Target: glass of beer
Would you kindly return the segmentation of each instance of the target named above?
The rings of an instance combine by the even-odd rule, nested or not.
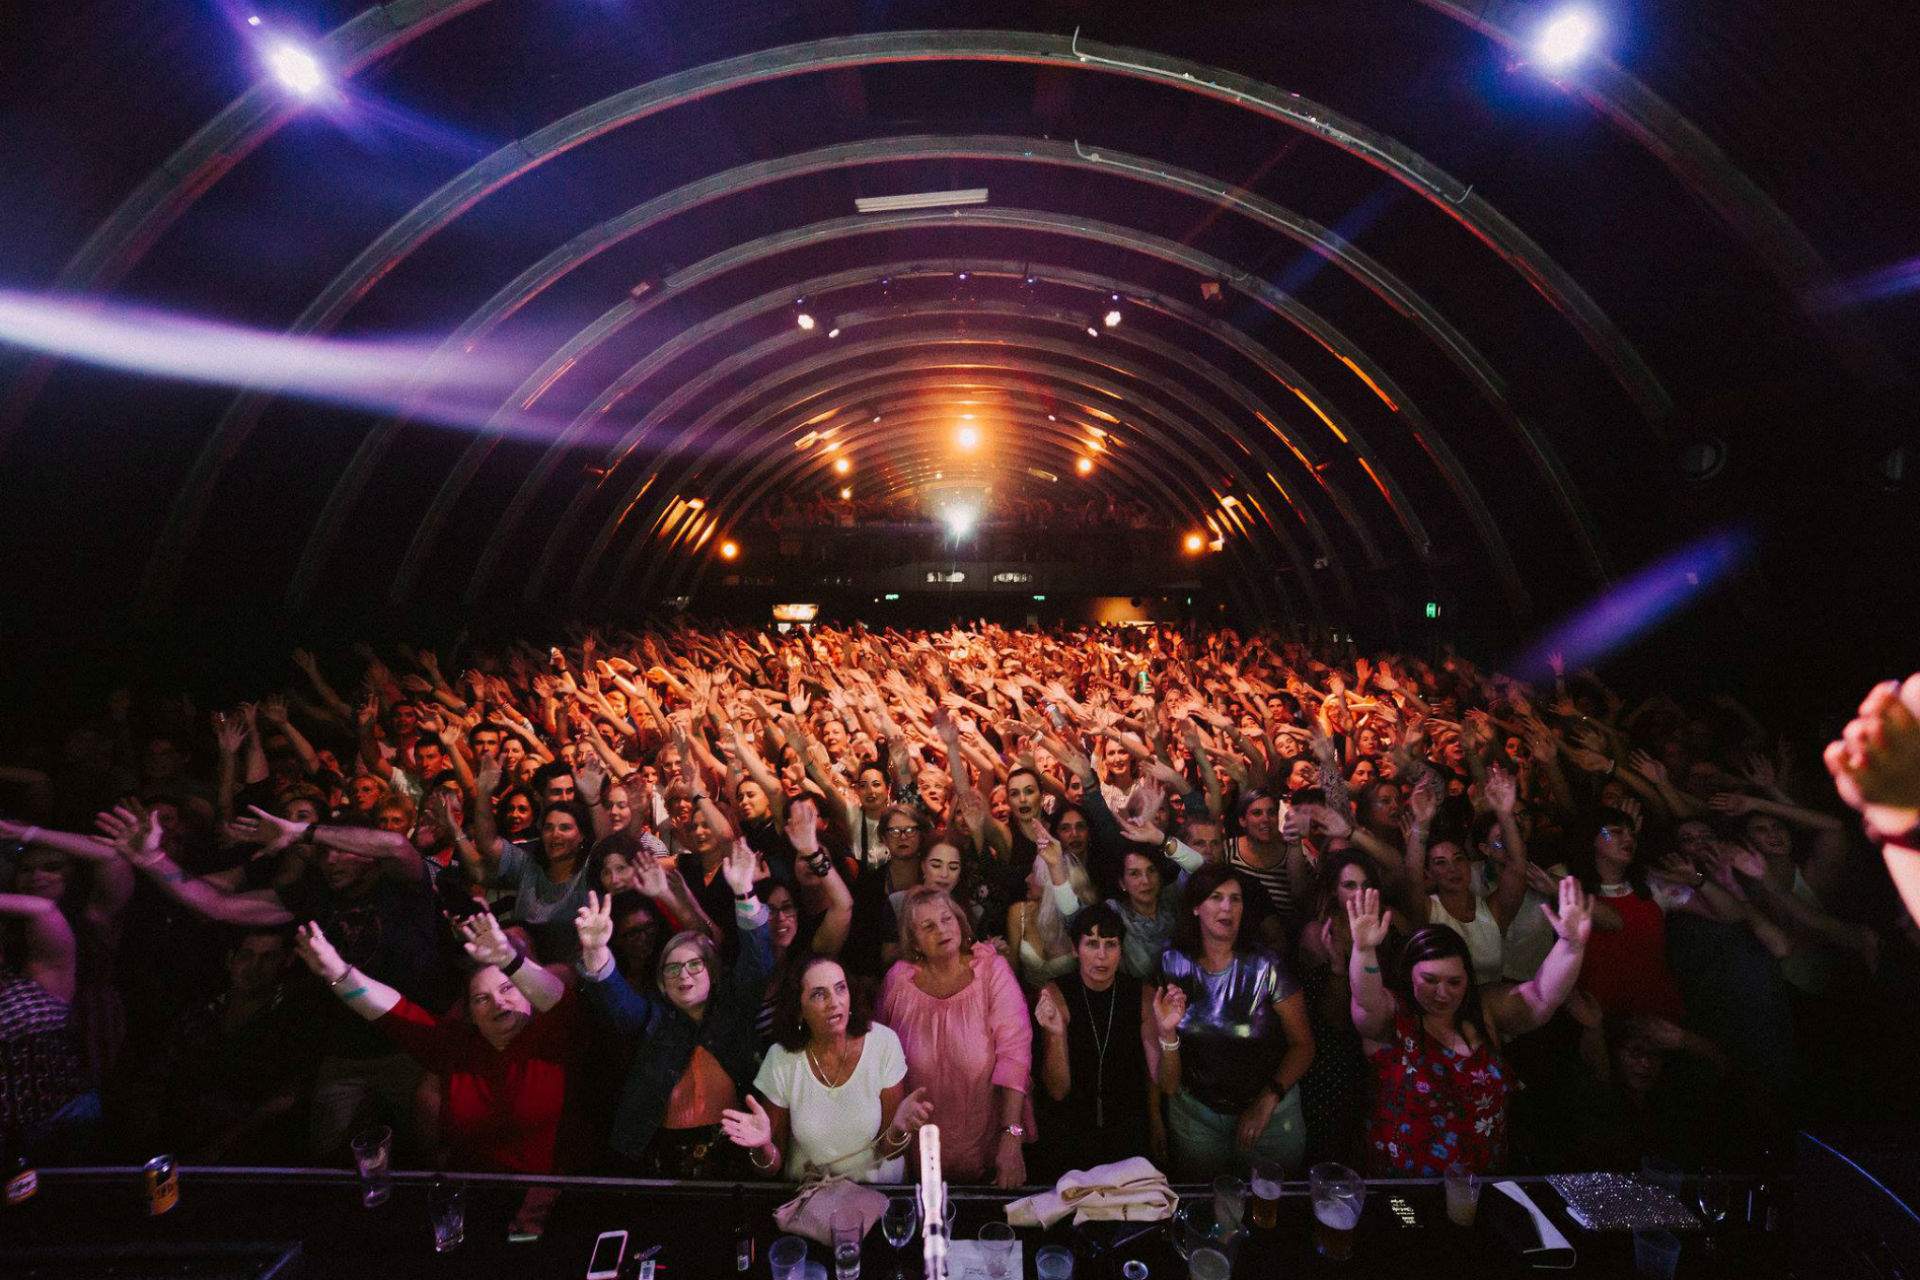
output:
[[[1455,1226],[1472,1227],[1477,1219],[1477,1205],[1481,1189],[1480,1179],[1465,1165],[1455,1163],[1448,1167],[1444,1180],[1444,1188],[1447,1217]]]
[[[1248,1208],[1251,1225],[1258,1230],[1273,1230],[1277,1225],[1278,1208],[1284,1180],[1284,1169],[1279,1163],[1261,1162],[1253,1165],[1248,1191]]]
[[[1365,1185],[1359,1175],[1345,1167],[1332,1162],[1312,1166],[1309,1177],[1315,1222],[1315,1248],[1320,1255],[1332,1261],[1344,1262],[1352,1257],[1355,1232],[1359,1223],[1365,1196]]]

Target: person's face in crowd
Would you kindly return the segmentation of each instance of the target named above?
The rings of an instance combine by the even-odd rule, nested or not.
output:
[[[668,803],[669,824],[680,836],[682,840],[690,839],[697,811],[697,807],[689,796],[679,796]]]
[[[414,757],[420,776],[430,778],[450,767],[450,762],[442,745],[438,740],[430,738],[422,738],[417,741],[414,751]]]
[[[1508,855],[1508,847],[1504,831],[1500,824],[1496,823],[1487,829],[1477,846],[1479,853],[1497,865],[1504,865]]]
[[[1458,893],[1470,890],[1470,865],[1460,846],[1450,841],[1444,841],[1433,845],[1428,851],[1428,874],[1436,889],[1444,893]]]
[[[1643,1032],[1635,1030],[1624,1035],[1612,1054],[1615,1077],[1630,1094],[1643,1095],[1650,1092],[1658,1083],[1662,1074],[1664,1055],[1658,1046]]]
[[[1371,794],[1368,805],[1367,826],[1383,830],[1396,828],[1400,817],[1401,803],[1400,789],[1396,786],[1385,786],[1377,789]]]
[[[742,780],[736,790],[736,800],[740,817],[746,821],[760,821],[770,819],[772,814],[770,801],[759,784],[751,780]]]
[[[624,690],[615,688],[603,691],[604,699],[617,718],[623,719],[627,717],[629,707],[628,698]]]
[[[571,773],[562,773],[549,778],[546,784],[544,795],[545,804],[550,805],[572,801],[576,797],[575,781]]]
[[[1068,802],[1077,805],[1084,801],[1085,791],[1085,781],[1082,775],[1075,773],[1070,773],[1067,778],[1064,787]]]
[[[532,797],[522,792],[516,792],[509,797],[504,812],[506,831],[508,835],[517,837],[524,834],[531,829],[536,817],[535,806]]]
[[[386,787],[380,780],[370,775],[359,775],[352,779],[349,790],[354,808],[363,813],[370,813],[386,793]]]
[[[304,824],[316,823],[322,820],[318,805],[309,797],[300,797],[288,803],[282,815],[286,820]]]
[[[607,816],[612,829],[616,831],[627,829],[633,815],[633,805],[631,797],[626,786],[621,784],[609,784],[606,795]]]
[[[148,742],[143,758],[145,776],[152,781],[169,780],[178,776],[185,770],[188,756],[172,738],[156,737]]]
[[[1630,826],[1624,823],[1613,823],[1602,827],[1594,837],[1593,851],[1597,870],[1604,881],[1615,884],[1624,876],[1634,859],[1636,848],[1635,836]]]
[[[528,757],[526,745],[517,735],[502,735],[499,746],[499,756],[504,776],[517,777],[520,769]]]
[[[996,785],[990,794],[989,801],[989,813],[995,820],[1004,824],[1011,820],[1012,808],[1005,785]]]
[[[1380,743],[1378,731],[1370,726],[1364,726],[1355,733],[1355,747],[1358,754],[1367,755],[1376,754],[1380,749]]]
[[[632,984],[643,985],[651,981],[654,951],[658,944],[660,922],[650,909],[643,905],[616,914],[614,932],[609,945],[620,971]]]
[[[378,870],[375,860],[357,855],[344,850],[329,847],[324,850],[321,866],[322,877],[328,888],[337,894],[354,892],[371,884]]]
[[[948,776],[945,772],[931,767],[920,771],[917,781],[922,803],[934,814],[944,814],[947,809],[951,786]]]
[[[1267,700],[1266,708],[1269,719],[1273,723],[1281,725],[1288,725],[1293,723],[1293,717],[1291,709],[1283,698],[1271,697]]]
[[[879,759],[879,751],[873,737],[862,731],[851,735],[850,744],[852,753],[863,767],[876,765]]]
[[[1023,824],[1039,816],[1041,801],[1041,789],[1037,780],[1031,773],[1017,773],[1007,784],[1007,795],[1012,815]]]
[[[1106,779],[1116,785],[1124,785],[1132,781],[1134,773],[1135,759],[1125,746],[1117,742],[1109,741],[1103,747],[1102,757]]]
[[[583,756],[583,750],[581,744],[574,741],[564,742],[559,751],[559,758],[570,770],[576,769],[580,766]]]
[[[640,891],[639,878],[634,864],[625,854],[611,850],[602,858],[598,876],[600,890],[609,896],[624,891]]]
[[[1675,829],[1674,837],[1678,852],[1697,867],[1703,867],[1714,851],[1714,834],[1709,824],[1697,819],[1681,822]]]
[[[677,744],[669,743],[662,746],[656,754],[656,768],[657,776],[678,777],[682,761],[681,753]]]
[[[830,1041],[845,1036],[851,1009],[850,992],[845,972],[837,962],[821,961],[810,966],[802,983],[801,996],[801,1014],[810,1038],[816,1041]]]
[[[1456,1016],[1467,994],[1468,975],[1464,964],[1456,956],[1422,961],[1413,966],[1411,977],[1416,1002],[1424,1013],[1449,1019]]]
[[[1348,778],[1350,789],[1357,790],[1364,787],[1377,776],[1376,765],[1373,759],[1364,759],[1357,760]]]
[[[1463,738],[1456,734],[1449,734],[1440,743],[1440,754],[1442,762],[1451,770],[1457,772],[1464,766],[1466,753]]]
[[[661,774],[659,768],[652,764],[647,764],[640,767],[640,778],[644,789],[658,790],[661,783]]]
[[[1063,813],[1055,829],[1055,834],[1065,852],[1084,863],[1086,859],[1090,836],[1090,827],[1084,815],[1078,809],[1070,809]]]
[[[1121,880],[1121,887],[1135,911],[1145,915],[1156,911],[1162,886],[1161,876],[1158,867],[1152,858],[1137,852],[1130,852],[1124,859]]]
[[[542,823],[542,840],[548,860],[567,858],[579,853],[584,843],[584,835],[572,813],[562,809],[555,809],[546,815]]]
[[[1392,779],[1397,776],[1397,764],[1393,755],[1386,755],[1379,758],[1376,767],[1378,777],[1384,779]]]
[[[291,945],[284,937],[266,934],[250,934],[245,936],[226,953],[225,962],[229,991],[244,999],[256,999],[270,994],[285,975],[293,956]]]
[[[317,748],[314,753],[319,772],[339,776],[345,776],[345,772],[341,767],[339,759],[335,752],[327,748]]]
[[[1318,769],[1313,761],[1303,758],[1295,760],[1289,768],[1284,786],[1289,791],[1315,787],[1319,785],[1320,779]]]
[[[468,1011],[475,1026],[491,1043],[500,1044],[511,1039],[532,1020],[532,1007],[527,998],[499,968],[489,965],[479,970],[470,978],[468,990]]]
[[[1361,891],[1372,886],[1371,879],[1363,867],[1355,863],[1348,863],[1342,867],[1336,885],[1336,894],[1341,915],[1343,918],[1354,897]]]
[[[777,952],[781,952],[790,947],[797,937],[799,926],[799,907],[794,895],[786,885],[777,883],[767,892],[766,903],[769,914],[770,941]]]
[[[921,885],[943,890],[951,894],[956,892],[963,869],[963,857],[955,845],[942,842],[933,845],[926,853],[922,861],[921,872]]]
[[[915,910],[913,921],[913,935],[922,954],[929,960],[951,959],[959,953],[963,935],[961,925],[949,903],[938,900],[920,904]]]
[[[1524,740],[1516,736],[1508,736],[1503,745],[1505,753],[1508,758],[1517,762],[1524,761],[1530,758],[1530,752]]]
[[[1291,760],[1303,757],[1304,749],[1300,741],[1291,735],[1281,735],[1273,740],[1272,746],[1275,753],[1279,758]]]
[[[884,818],[881,833],[890,857],[895,860],[912,860],[920,856],[921,831],[918,825],[905,816],[897,813]]]
[[[418,732],[419,714],[417,708],[412,703],[400,703],[392,711],[391,720],[397,738],[403,742],[413,737]]]
[[[1243,823],[1246,833],[1251,840],[1263,844],[1271,841],[1275,836],[1279,819],[1277,801],[1271,797],[1262,797],[1250,803],[1243,815]]]
[[[1237,938],[1244,912],[1244,899],[1241,887],[1236,880],[1228,880],[1220,885],[1204,900],[1194,908],[1203,939],[1233,943]]]
[[[467,738],[476,758],[481,761],[499,759],[502,748],[502,736],[499,730],[491,728],[482,728],[473,730]]]
[[[709,997],[713,975],[709,972],[701,948],[690,942],[684,942],[661,957],[660,976],[664,993],[672,1004],[684,1012],[691,1013],[703,1008]]]
[[[1105,990],[1112,984],[1119,970],[1123,953],[1122,938],[1091,929],[1075,944],[1080,976],[1086,987],[1093,990]]]
[[[889,803],[890,799],[886,775],[876,767],[864,767],[859,773],[856,786],[859,801],[863,810],[870,814],[876,813]]]
[[[1225,857],[1225,844],[1224,829],[1220,823],[1212,821],[1190,823],[1183,838],[1185,843],[1208,862],[1219,862]]]
[[[849,735],[843,722],[836,718],[827,718],[822,725],[819,736],[821,742],[826,748],[831,758],[838,759],[844,754],[849,742]]]
[[[413,825],[412,815],[406,805],[395,802],[387,802],[381,804],[375,812],[376,827],[380,830],[391,833],[407,834]]]
[[[1622,808],[1622,801],[1629,798],[1631,794],[1627,788],[1615,778],[1609,778],[1603,784],[1600,791],[1600,801],[1603,807]]]
[[[1762,813],[1749,813],[1745,818],[1743,830],[1744,841],[1747,846],[1771,862],[1778,862],[1791,856],[1791,835],[1785,824],[1774,815]]]
[[[24,895],[56,902],[64,896],[71,881],[71,864],[68,856],[55,850],[39,847],[29,847],[18,859],[14,876],[15,891]]]
[[[705,811],[699,807],[695,807],[692,813],[687,839],[689,845],[696,853],[704,853],[714,848],[719,842],[718,834],[708,821]]]

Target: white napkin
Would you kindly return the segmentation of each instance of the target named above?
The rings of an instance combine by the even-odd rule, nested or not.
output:
[[[1049,1227],[1072,1212],[1076,1224],[1092,1220],[1153,1221],[1171,1219],[1179,1203],[1164,1174],[1145,1157],[1134,1158],[1064,1174],[1053,1189],[1009,1203],[1006,1210],[1010,1225]]]

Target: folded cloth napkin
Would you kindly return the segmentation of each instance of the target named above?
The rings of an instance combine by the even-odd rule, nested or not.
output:
[[[1049,1227],[1072,1212],[1076,1224],[1094,1220],[1157,1221],[1172,1218],[1179,1201],[1164,1175],[1145,1157],[1136,1157],[1062,1175],[1054,1189],[1009,1203],[1006,1208],[1008,1222],[1015,1227]]]

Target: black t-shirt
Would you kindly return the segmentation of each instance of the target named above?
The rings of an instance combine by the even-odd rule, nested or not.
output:
[[[365,891],[350,898],[332,891],[316,871],[277,891],[282,904],[296,920],[317,922],[345,961],[367,975],[398,990],[415,1003],[435,1013],[445,1012],[457,995],[457,981],[444,945],[446,936],[424,865],[416,879],[401,880],[383,871]],[[341,1057],[372,1057],[395,1053],[393,1042],[371,1024],[340,1004],[329,1030],[328,1052]]]

